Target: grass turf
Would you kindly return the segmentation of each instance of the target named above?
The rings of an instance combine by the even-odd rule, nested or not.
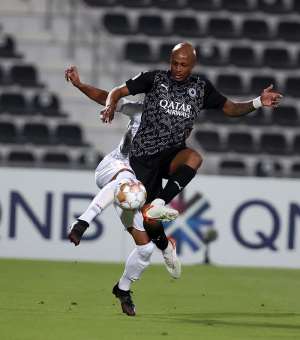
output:
[[[97,340],[102,339],[127,340],[170,339],[175,340],[196,339],[215,340],[291,339],[300,340],[300,270],[257,269],[251,268],[231,268],[200,266],[187,266],[183,268],[183,277],[177,281],[170,279],[163,266],[151,266],[144,274],[141,280],[133,285],[133,299],[137,307],[137,317],[129,317],[121,313],[118,300],[113,297],[111,290],[123,270],[123,265],[89,263],[6,260],[0,260],[0,340]]]

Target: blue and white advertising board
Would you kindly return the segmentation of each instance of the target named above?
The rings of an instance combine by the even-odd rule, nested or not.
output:
[[[289,267],[300,268],[300,182],[296,180],[280,179],[206,176],[197,176],[182,194],[173,201],[172,205],[180,211],[180,215],[176,221],[165,225],[166,233],[173,236],[177,241],[178,252],[183,264],[202,263],[204,255],[203,234],[212,227],[218,231],[218,239],[210,245],[210,258],[213,263],[221,265]],[[78,247],[74,247],[67,239],[67,230],[76,217],[84,211],[98,190],[94,182],[93,172],[87,171],[77,171],[10,168],[0,168],[0,258],[19,258],[65,260],[78,260],[123,262],[134,246],[129,234],[125,232],[113,207],[109,208],[91,224],[85,239]],[[153,262],[162,262],[160,251],[156,251],[153,257]]]

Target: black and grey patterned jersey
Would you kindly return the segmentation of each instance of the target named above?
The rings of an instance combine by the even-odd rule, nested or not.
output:
[[[222,108],[226,100],[226,98],[218,92],[208,80],[203,77],[194,75],[190,75],[185,81],[179,82],[172,79],[169,71],[152,71],[139,74],[126,82],[130,94],[134,95],[140,93],[145,93],[144,105],[142,114],[141,123],[132,143],[130,154],[137,157],[145,155],[152,155],[169,148],[184,145],[187,138],[190,134],[195,120],[202,109],[218,108]]]

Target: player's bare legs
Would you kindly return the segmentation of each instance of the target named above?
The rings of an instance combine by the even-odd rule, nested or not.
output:
[[[175,156],[170,165],[170,174],[171,174],[175,173],[178,168],[183,165],[186,165],[190,167],[196,171],[199,169],[203,161],[203,160],[200,154],[194,150],[189,148],[187,148],[182,150]]]

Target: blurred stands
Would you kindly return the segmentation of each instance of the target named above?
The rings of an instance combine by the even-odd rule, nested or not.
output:
[[[1,38],[5,42],[0,45],[0,147],[1,155],[0,159],[1,165],[9,166],[48,167],[94,168],[98,161],[99,157],[85,140],[82,127],[71,120],[68,114],[61,110],[61,101],[58,95],[49,91],[46,84],[41,83],[38,72],[38,66],[26,63],[22,54],[18,52],[16,41],[12,35],[6,37],[2,25],[0,25]],[[89,159],[82,158],[82,152],[90,155]]]
[[[212,174],[300,177],[300,67],[300,1],[296,0],[118,0],[81,0],[81,12],[94,18],[92,25],[98,24],[102,39],[99,45],[103,65],[100,77],[105,77],[105,88],[110,88],[143,70],[168,67],[170,51],[174,44],[184,40],[191,41],[197,49],[199,62],[195,69],[195,73],[202,74],[209,78],[216,87],[231,99],[248,100],[259,95],[262,90],[271,84],[285,95],[282,106],[275,109],[260,109],[246,117],[236,118],[225,117],[221,111],[203,111],[198,119],[190,140],[191,145],[205,154],[205,161],[201,172]],[[41,115],[51,119],[60,106],[60,98],[53,99],[54,107],[52,111],[49,98],[44,111],[36,98],[22,98],[23,92],[12,91],[9,86],[5,91],[1,91],[0,102],[12,112],[12,116],[33,117]],[[19,84],[18,76],[0,64],[0,84]],[[21,71],[26,73],[29,83],[37,85],[36,91],[42,91],[41,82],[38,74],[29,70],[30,64],[21,62],[28,69]],[[22,136],[23,126],[7,128],[8,139],[14,140],[15,136]],[[48,129],[52,145],[57,137],[56,125]],[[80,132],[70,129],[71,138],[80,140]],[[4,124],[10,123],[6,118],[4,109],[1,103],[0,112]],[[84,158],[77,155],[76,162],[84,162]],[[58,114],[56,120],[67,119]],[[14,45],[15,53],[19,52]]]

